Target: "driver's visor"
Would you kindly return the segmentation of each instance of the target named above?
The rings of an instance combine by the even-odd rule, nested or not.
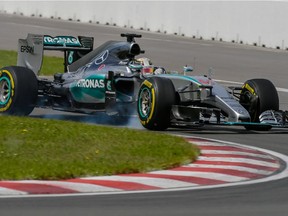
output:
[[[154,70],[154,67],[152,66],[144,66],[142,70],[143,73],[146,74],[152,74]]]

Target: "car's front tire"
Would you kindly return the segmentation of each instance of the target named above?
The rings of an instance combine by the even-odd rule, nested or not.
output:
[[[23,67],[13,66],[5,67],[0,70],[0,113],[10,115],[17,115],[22,116],[29,115],[33,110],[36,104],[38,91],[38,81],[36,76],[33,71]]]
[[[273,83],[266,79],[252,79],[245,82],[242,88],[240,99],[240,103],[244,106],[249,113],[251,118],[251,122],[259,123],[259,115],[267,110],[279,110],[279,99],[277,91]],[[249,125],[244,127],[248,130],[270,130],[271,126],[264,125],[260,126]]]
[[[137,109],[138,114],[141,124],[146,128],[150,130],[163,130],[167,129],[170,125],[170,121],[171,107],[176,102],[175,90],[174,86],[171,80],[166,78],[155,77],[151,77],[143,82],[140,87],[138,96]]]

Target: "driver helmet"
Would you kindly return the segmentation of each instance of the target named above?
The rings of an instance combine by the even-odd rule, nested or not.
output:
[[[141,57],[143,58],[138,58],[137,61],[140,62],[141,65],[143,66],[142,71],[143,74],[153,74],[154,72],[154,66],[150,59],[145,57]]]

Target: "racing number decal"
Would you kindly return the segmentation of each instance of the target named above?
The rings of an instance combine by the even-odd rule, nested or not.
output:
[[[140,122],[141,120],[141,124],[145,125],[149,123],[149,122],[152,118],[154,112],[155,106],[155,91],[153,87],[153,84],[146,80],[145,80],[142,85],[140,89],[141,89],[139,96],[140,96],[138,102],[138,107],[139,113],[141,117]]]
[[[68,55],[68,64],[71,65],[74,61],[74,59],[73,54],[74,56],[74,51],[70,51]]]
[[[14,82],[13,78],[11,74],[8,70],[0,70],[0,112],[4,112],[4,111],[8,110],[12,103],[12,99],[14,95]]]

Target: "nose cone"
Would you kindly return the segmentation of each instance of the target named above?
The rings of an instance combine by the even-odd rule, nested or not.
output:
[[[250,122],[251,120],[250,114],[249,113],[241,104],[237,104],[237,107],[235,107],[235,104],[233,108],[232,106],[231,114],[229,118],[229,121],[238,122]]]

